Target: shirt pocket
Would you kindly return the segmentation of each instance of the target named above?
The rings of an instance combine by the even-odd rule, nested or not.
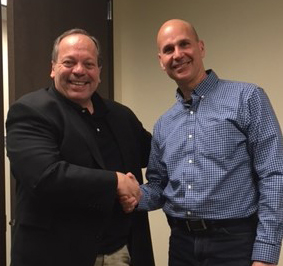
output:
[[[200,152],[207,157],[216,158],[214,159],[221,158],[229,158],[234,156],[237,152],[238,147],[243,146],[246,140],[245,135],[241,131],[234,123],[227,121],[223,121],[213,125],[205,127],[199,132],[199,142],[198,146],[200,147]]]

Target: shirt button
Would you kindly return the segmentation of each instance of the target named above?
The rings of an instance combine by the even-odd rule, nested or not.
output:
[[[194,111],[190,111],[190,114],[194,114]]]
[[[82,113],[85,113],[87,111],[84,109],[83,108]]]
[[[188,217],[189,216],[192,214],[189,210],[187,213]]]
[[[206,97],[203,95],[200,97],[203,99]]]
[[[190,140],[192,137],[191,133],[188,137],[189,137]]]
[[[188,185],[188,189],[191,189],[193,187],[190,185]]]
[[[193,159],[192,161],[191,159],[187,162],[192,163],[193,163]]]
[[[98,133],[100,132],[100,128],[98,128],[96,129]]]

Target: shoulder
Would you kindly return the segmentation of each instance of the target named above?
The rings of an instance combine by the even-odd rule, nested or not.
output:
[[[115,116],[117,116],[122,117],[120,116],[131,118],[137,120],[137,118],[134,112],[127,106],[113,100],[107,99],[103,99],[104,102],[108,110],[110,115]]]
[[[30,106],[32,108],[37,108],[42,107],[48,104],[53,102],[57,102],[58,100],[55,96],[54,92],[52,92],[52,88],[46,87],[48,88],[42,88],[40,89],[26,94],[21,97],[12,104],[12,106],[18,104]]]
[[[117,111],[126,112],[133,112],[130,108],[125,105],[122,104],[113,100],[108,99],[104,99],[103,97],[103,100],[108,109]]]
[[[219,79],[215,87],[210,90],[209,91],[209,97],[210,95],[214,102],[223,102],[232,101],[236,103],[237,102],[243,102],[243,103],[248,101],[256,95],[264,95],[265,93],[263,89],[258,85],[254,83],[245,82],[241,81],[237,81],[224,79]]]
[[[219,79],[218,86],[216,87],[228,90],[241,91],[248,92],[252,92],[256,90],[263,90],[257,84],[253,83],[245,82],[241,81],[237,81],[224,79]]]
[[[62,120],[65,119],[67,113],[71,113],[67,111],[68,105],[64,104],[64,100],[56,96],[52,88],[43,88],[24,95],[14,102],[10,107],[7,116],[7,121],[13,121],[26,120],[31,121],[31,119],[39,121],[48,124],[48,123],[52,124],[56,123],[58,124],[62,124]]]

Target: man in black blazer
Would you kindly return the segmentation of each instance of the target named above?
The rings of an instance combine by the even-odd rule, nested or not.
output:
[[[130,109],[118,103],[103,99],[97,94],[96,90],[100,82],[99,47],[97,40],[82,29],[73,29],[62,34],[55,40],[52,56],[52,69],[51,73],[54,83],[51,87],[32,92],[22,97],[10,107],[6,123],[7,133],[7,154],[10,160],[12,173],[16,180],[16,216],[12,239],[11,266],[89,266],[98,265],[98,256],[100,265],[108,258],[115,258],[111,265],[154,266],[147,213],[129,213],[132,209],[125,206],[123,211],[118,198],[127,197],[136,204],[140,196],[139,184],[142,180],[141,168],[147,166],[151,137]],[[133,178],[132,173],[137,178],[138,182]]]

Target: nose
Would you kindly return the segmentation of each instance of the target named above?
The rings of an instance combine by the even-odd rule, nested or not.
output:
[[[173,58],[176,59],[181,58],[183,56],[183,52],[182,51],[179,47],[175,47],[174,54],[173,53]]]
[[[76,75],[80,75],[78,76],[84,75],[86,70],[84,65],[81,63],[77,63],[73,68],[73,73]]]

